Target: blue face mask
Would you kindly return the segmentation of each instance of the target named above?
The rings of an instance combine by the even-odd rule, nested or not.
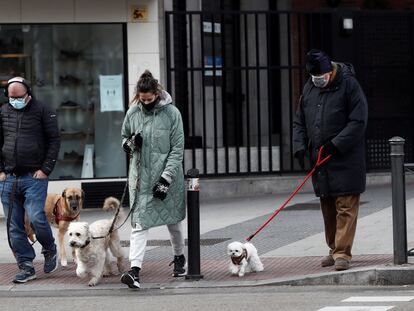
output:
[[[24,108],[27,104],[25,98],[9,98],[9,102],[15,109],[19,110]]]

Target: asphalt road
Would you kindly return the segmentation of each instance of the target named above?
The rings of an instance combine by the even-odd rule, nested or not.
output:
[[[102,290],[74,291],[23,292],[0,292],[0,309],[4,311],[45,310],[49,308],[53,310],[97,310],[101,311],[124,310],[149,310],[153,311],[178,310],[182,311],[191,310],[247,310],[252,311],[267,310],[290,311],[383,311],[387,310],[398,311],[409,311],[414,310],[414,286],[390,287],[359,287],[339,286],[321,287],[317,286],[307,287],[289,287],[263,286],[261,287],[248,287],[160,290],[150,290],[132,291],[127,289],[114,291]],[[352,302],[342,301],[347,299],[364,301]],[[375,301],[366,301],[366,296]]]

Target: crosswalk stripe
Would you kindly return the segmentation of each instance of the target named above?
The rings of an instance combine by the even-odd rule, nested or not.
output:
[[[414,299],[414,296],[354,296],[346,299],[342,300],[342,302],[405,302],[410,301]]]
[[[330,306],[317,310],[320,311],[386,311],[391,309],[395,307],[393,306]]]

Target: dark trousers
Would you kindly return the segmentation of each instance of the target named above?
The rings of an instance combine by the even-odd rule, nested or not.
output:
[[[349,195],[347,196],[343,196],[323,198],[320,199],[325,228],[325,236],[327,244],[330,250],[329,253],[334,259],[343,258],[350,261],[352,257],[351,251],[356,231],[358,211],[359,209],[360,195]]]

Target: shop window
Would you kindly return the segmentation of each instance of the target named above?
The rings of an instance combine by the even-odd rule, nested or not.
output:
[[[120,134],[125,111],[124,50],[123,34],[124,30],[123,24],[60,24],[58,25],[0,25],[0,89],[4,87],[9,79],[15,76],[22,76],[31,82],[34,95],[39,100],[52,106],[57,112],[62,141],[58,161],[50,179],[106,178],[126,176],[126,157],[122,150]],[[2,103],[7,101],[2,92],[0,99]]]

